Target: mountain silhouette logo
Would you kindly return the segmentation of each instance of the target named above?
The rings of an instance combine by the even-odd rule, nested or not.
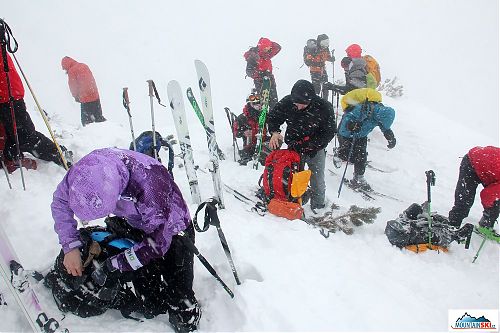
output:
[[[485,330],[496,330],[496,325],[492,324],[490,320],[484,317],[484,315],[478,318],[472,316],[465,312],[462,316],[457,319],[451,329],[457,329],[464,330],[462,329],[480,330],[484,329]]]

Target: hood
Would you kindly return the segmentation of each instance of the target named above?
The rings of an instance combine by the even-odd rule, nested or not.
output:
[[[267,38],[261,37],[263,38],[260,38],[257,46],[258,46],[259,51],[263,51],[266,47],[272,47],[272,42]]]
[[[360,58],[361,56],[362,49],[361,49],[360,45],[356,44],[352,44],[345,50],[348,56],[352,58]]]
[[[75,64],[78,63],[75,60],[70,57],[66,56],[61,60],[62,69],[67,71],[67,70]]]
[[[296,82],[292,88],[291,92],[292,102],[294,103],[309,104],[315,95],[315,92],[314,87],[312,83],[306,80],[300,80]]]
[[[68,176],[69,189],[68,198],[69,206],[76,216],[85,221],[93,220],[107,216],[115,210],[120,195],[124,190],[128,182],[129,176],[128,171],[121,160],[101,155],[94,154],[84,157],[70,169]]]
[[[319,34],[317,38],[317,45],[324,48],[328,48],[329,46],[329,37],[325,34]]]

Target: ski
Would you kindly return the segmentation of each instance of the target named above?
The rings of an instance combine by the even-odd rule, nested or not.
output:
[[[31,286],[30,281],[30,276],[34,276],[37,281],[42,278],[38,275],[35,276],[25,271],[19,260],[2,227],[0,225],[0,272],[8,288],[22,312],[26,320],[34,332],[52,333],[59,332],[69,332],[69,330],[60,326],[59,322],[48,314],[43,308],[35,291]]]
[[[253,168],[258,170],[259,159],[262,149],[262,145],[265,131],[266,119],[269,107],[270,88],[271,84],[270,78],[264,75],[262,89],[260,93],[261,97],[262,105],[262,109],[260,114],[258,124],[259,122],[259,128],[256,136],[257,142],[253,158]]]
[[[200,193],[191,144],[186,118],[182,91],[180,85],[177,81],[173,80],[168,83],[167,91],[169,102],[172,112],[174,123],[176,129],[181,150],[181,156],[183,159],[193,202],[198,205],[202,202]]]
[[[225,208],[220,170],[219,159],[225,159],[217,144],[216,139],[212,104],[210,79],[208,70],[204,63],[199,60],[195,60],[195,66],[198,78],[198,83],[200,91],[202,103],[203,113],[202,113],[190,87],[187,91],[187,96],[193,108],[204,128],[206,133],[211,165],[210,173],[211,171],[215,195],[220,203],[219,207],[223,209]]]
[[[490,228],[478,226],[477,225],[474,229],[474,232],[484,238],[497,243],[500,244],[500,235]]]

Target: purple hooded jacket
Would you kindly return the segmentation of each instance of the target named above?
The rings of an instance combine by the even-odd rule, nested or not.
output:
[[[106,148],[92,151],[72,166],[54,193],[51,208],[55,224],[54,228],[59,237],[64,253],[82,246],[74,215],[84,221],[89,221],[105,217],[110,214],[125,218],[130,226],[144,231],[148,237],[131,248],[111,258],[112,265],[122,271],[128,271],[138,269],[153,259],[163,256],[169,248],[173,236],[186,229],[191,221],[188,209],[180,191],[167,170],[160,162],[146,155],[132,151],[114,148]]]

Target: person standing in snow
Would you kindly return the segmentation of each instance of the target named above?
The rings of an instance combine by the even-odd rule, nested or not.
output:
[[[458,179],[455,191],[455,198],[454,205],[450,211],[448,216],[450,225],[460,228],[463,219],[467,217],[474,202],[477,187],[480,183],[484,187],[480,194],[483,207],[483,215],[478,224],[483,227],[492,228],[499,215],[500,197],[500,148],[492,146],[486,147],[473,147],[463,158],[460,167]]]
[[[343,95],[355,89],[368,87],[367,84],[367,77],[366,60],[361,56],[362,48],[357,44],[352,44],[345,50],[347,55],[341,61],[341,65],[345,72],[345,76],[346,86],[339,86],[329,82],[324,84],[324,88],[336,91]],[[370,84],[370,88],[374,88],[372,84]]]
[[[37,131],[26,108],[24,100],[24,88],[20,77],[9,54],[7,52],[7,61],[9,72],[8,76],[11,87],[7,87],[7,76],[4,67],[4,59],[1,51],[0,53],[0,92],[0,122],[3,126],[5,131],[5,147],[3,153],[6,160],[11,161],[15,160],[17,156],[17,150],[16,141],[11,113],[11,105],[13,108],[17,129],[18,138],[20,147],[19,148],[21,153],[28,152],[35,157],[46,161],[50,161],[62,166],[64,166],[56,146],[52,141],[41,133]],[[60,146],[63,151],[67,151],[64,147]],[[23,160],[22,154],[19,158]],[[11,94],[9,97],[9,89]]]
[[[308,40],[306,47],[304,47],[304,62],[309,68],[312,83],[315,89],[316,95],[322,93],[322,97],[326,100],[328,100],[328,89],[323,89],[323,83],[328,82],[328,74],[326,70],[326,61],[332,62],[335,59],[333,59],[329,49],[329,38],[325,33],[317,36],[317,40],[312,39]]]
[[[297,151],[302,156],[302,162],[307,164],[312,173],[311,178],[311,209],[320,209],[325,207],[325,198],[326,186],[324,178],[326,147],[336,134],[336,125],[333,107],[331,103],[316,95],[313,84],[306,80],[299,80],[293,86],[290,94],[279,101],[269,114],[267,119],[268,131],[272,135],[268,146],[272,149],[279,149],[283,140],[280,127],[285,121],[287,125],[284,140],[289,149]]]
[[[106,121],[102,114],[102,109],[100,101],[98,89],[92,72],[86,64],[80,63],[69,57],[65,56],[61,61],[62,69],[65,70],[68,76],[68,82],[71,93],[75,100],[77,102],[81,104],[81,120],[83,127],[94,122],[102,122]]]
[[[256,47],[251,47],[248,51],[244,53],[244,57],[247,62],[246,74],[254,80],[255,87],[258,93],[261,94],[264,76],[269,77],[271,85],[270,90],[269,105],[271,108],[278,102],[278,98],[276,86],[275,78],[272,72],[273,68],[271,59],[280,52],[281,46],[277,43],[272,41],[267,38],[261,37]]]
[[[352,185],[370,191],[371,187],[367,182],[364,177],[367,160],[367,135],[377,126],[381,129],[388,143],[387,147],[390,149],[394,148],[396,144],[396,139],[391,127],[395,117],[395,112],[393,108],[384,106],[381,102],[374,102],[367,99],[371,89],[367,89],[363,90],[367,97],[364,102],[350,106],[349,111],[344,113],[340,123],[338,133],[339,146],[337,154],[334,151],[334,155],[339,157],[346,162],[350,156],[349,162],[354,164],[354,172],[353,179],[350,181]]]
[[[153,262],[161,267],[162,275],[167,287],[157,296],[165,308],[160,310],[169,313],[169,320],[175,326],[187,331],[195,330],[201,314],[193,289],[193,253],[184,244],[187,236],[194,244],[194,231],[188,209],[180,191],[169,172],[160,162],[142,153],[116,148],[105,148],[93,151],[75,163],[58,186],[54,193],[51,208],[55,223],[54,227],[65,255],[63,263],[68,273],[74,276],[82,276],[82,262],[80,248],[82,244],[74,216],[84,221],[96,220],[112,214],[123,219],[133,228],[138,229],[144,233],[144,239],[129,249],[107,259],[103,265],[97,269],[94,281],[102,286],[107,279],[125,272],[138,270]]]

